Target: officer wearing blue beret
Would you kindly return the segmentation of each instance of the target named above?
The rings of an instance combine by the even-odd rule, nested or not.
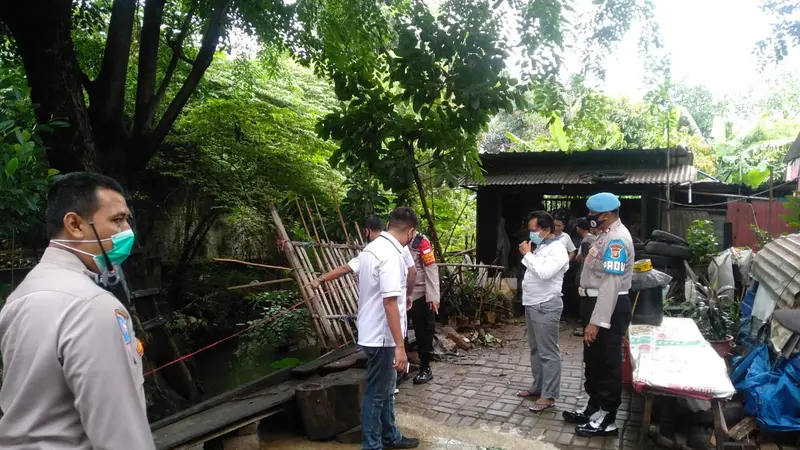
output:
[[[633,271],[634,247],[630,231],[620,222],[619,215],[620,200],[616,195],[604,192],[593,195],[587,200],[588,218],[591,226],[599,230],[599,235],[586,256],[579,286],[587,299],[582,302],[581,315],[582,323],[586,325],[584,332],[585,389],[590,399],[584,410],[564,411],[563,416],[566,421],[577,424],[576,434],[586,437],[617,435],[616,413],[621,403],[622,380],[621,363],[621,351],[622,339],[630,323],[632,311],[629,295]]]

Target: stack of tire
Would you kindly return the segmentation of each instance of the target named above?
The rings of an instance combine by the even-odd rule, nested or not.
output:
[[[635,244],[635,260],[650,259],[654,269],[664,272],[672,276],[674,281],[682,281],[685,275],[684,262],[691,260],[691,250],[687,242],[683,239],[673,234],[659,230],[655,230],[648,241],[642,244]]]

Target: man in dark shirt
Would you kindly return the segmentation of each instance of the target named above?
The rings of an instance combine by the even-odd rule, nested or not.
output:
[[[596,236],[593,231],[587,218],[581,216],[576,223],[576,230],[581,239],[580,247],[575,259],[576,262],[580,264],[576,273],[576,284],[580,286],[580,279],[584,261],[592,245],[596,239]],[[579,326],[573,331],[573,335],[578,336],[583,336],[583,327],[579,320]],[[583,305],[585,295],[581,294],[581,308]]]

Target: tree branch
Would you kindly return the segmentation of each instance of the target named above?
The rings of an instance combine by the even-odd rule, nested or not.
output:
[[[140,167],[145,166],[149,160],[156,152],[160,143],[164,140],[178,116],[196,89],[201,79],[212,60],[224,28],[226,16],[232,0],[215,0],[213,10],[199,51],[193,66],[177,95],[172,101],[156,127],[147,138],[137,162]]]
[[[102,64],[98,76],[93,84],[93,88],[90,92],[91,108],[97,112],[97,116],[106,118],[110,121],[117,120],[121,122],[124,106],[126,79],[130,53],[136,5],[136,0],[114,0],[111,10],[111,15]]]
[[[148,106],[147,117],[148,127],[152,125],[152,122],[173,77],[179,60],[185,61],[191,65],[194,65],[194,61],[188,58],[183,55],[183,44],[190,31],[195,12],[199,4],[199,0],[194,0],[186,16],[176,39],[172,42],[167,42],[173,54],[157,92]]]
[[[160,31],[163,19],[165,0],[147,0],[144,7],[143,20],[140,42],[138,68],[138,76],[135,111],[132,135],[138,137],[148,132],[151,126],[152,116],[148,119],[149,104],[153,101],[156,84],[156,76],[158,64],[158,51],[160,40]]]

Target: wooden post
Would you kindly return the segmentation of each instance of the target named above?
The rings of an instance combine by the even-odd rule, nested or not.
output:
[[[649,431],[653,407],[653,395],[649,393],[644,393],[644,410],[642,422],[642,426],[640,440],[640,448],[644,448],[647,443],[649,436]]]
[[[769,205],[768,212],[769,216],[768,223],[768,232],[772,237],[773,229],[773,206],[774,184],[774,174],[772,168],[770,168],[770,175],[769,200]]]
[[[310,282],[302,269],[302,265],[299,260],[294,248],[291,244],[286,230],[274,205],[270,205],[270,209],[273,220],[275,224],[278,237],[286,243],[283,249],[293,269],[293,275],[297,281],[300,292],[308,307],[313,316],[316,315],[317,320],[313,321],[318,335],[324,346],[328,348],[335,348],[337,347],[335,334],[326,320],[322,319],[324,312],[319,304],[319,301],[314,294],[310,287]]]

